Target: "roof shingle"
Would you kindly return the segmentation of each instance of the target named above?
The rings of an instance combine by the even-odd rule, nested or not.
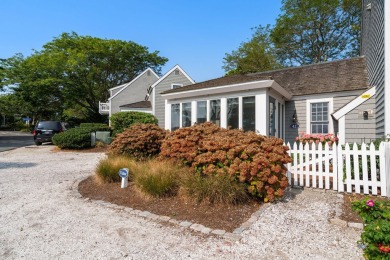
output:
[[[186,91],[216,87],[256,81],[273,79],[282,87],[295,96],[313,94],[326,93],[342,91],[367,89],[369,86],[365,57],[357,57],[348,59],[315,64],[264,72],[241,75],[237,75],[227,76],[198,83],[162,92],[162,94],[185,92]]]

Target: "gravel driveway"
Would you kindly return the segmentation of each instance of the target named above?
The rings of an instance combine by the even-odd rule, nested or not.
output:
[[[156,220],[141,217],[122,207],[111,207],[80,198],[72,188],[80,179],[91,175],[96,164],[103,154],[94,153],[52,152],[53,146],[33,146],[0,153],[0,259],[172,259],[331,259],[362,259],[362,251],[356,247],[356,242],[360,236],[360,231],[352,228],[342,227],[330,224],[328,220],[338,208],[337,195],[329,193],[306,191],[290,194],[285,201],[271,205],[264,210],[259,220],[242,233],[242,240],[235,242],[215,236],[198,234],[178,225],[168,225]]]

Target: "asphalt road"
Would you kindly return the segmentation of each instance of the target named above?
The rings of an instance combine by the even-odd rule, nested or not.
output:
[[[0,152],[1,152],[21,147],[32,145],[34,145],[33,137],[31,133],[20,132],[16,131],[0,131]]]

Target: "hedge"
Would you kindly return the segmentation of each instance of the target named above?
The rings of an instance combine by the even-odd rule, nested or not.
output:
[[[53,136],[52,140],[54,145],[55,145],[62,149],[64,148],[69,149],[81,149],[91,147],[91,133],[90,129],[86,128],[73,128],[55,135]]]
[[[119,112],[114,114],[110,117],[111,125],[111,126],[113,130],[114,136],[119,133],[123,132],[124,130],[125,129],[136,123],[150,124],[154,124],[157,125],[158,121],[156,117],[153,115],[148,113],[131,111],[129,112]]]

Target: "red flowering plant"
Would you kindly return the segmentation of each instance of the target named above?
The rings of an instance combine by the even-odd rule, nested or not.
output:
[[[338,138],[336,135],[332,134],[307,134],[303,132],[301,132],[298,137],[295,138],[295,140],[304,144],[308,143],[312,144],[313,143],[318,144],[320,143],[324,145],[327,143],[331,146],[333,143],[338,142]]]
[[[283,196],[285,189],[288,185],[286,174],[287,168],[283,165],[292,161],[287,153],[288,147],[283,145],[283,140],[276,138],[270,138],[259,135],[253,132],[246,132],[236,129],[227,129],[221,128],[211,123],[205,123],[189,127],[178,129],[170,134],[162,143],[160,157],[174,159],[193,168],[195,172],[199,173],[205,176],[210,175],[221,175],[225,174],[233,177],[238,182],[245,184],[249,193],[254,196],[262,198],[266,201],[272,201]]]
[[[366,199],[359,201],[354,201],[352,204],[353,209],[358,212],[359,215],[363,220],[365,224],[363,232],[361,236],[361,240],[360,242],[364,250],[364,254],[367,259],[390,259],[390,201],[386,200],[375,200],[366,198]]]

